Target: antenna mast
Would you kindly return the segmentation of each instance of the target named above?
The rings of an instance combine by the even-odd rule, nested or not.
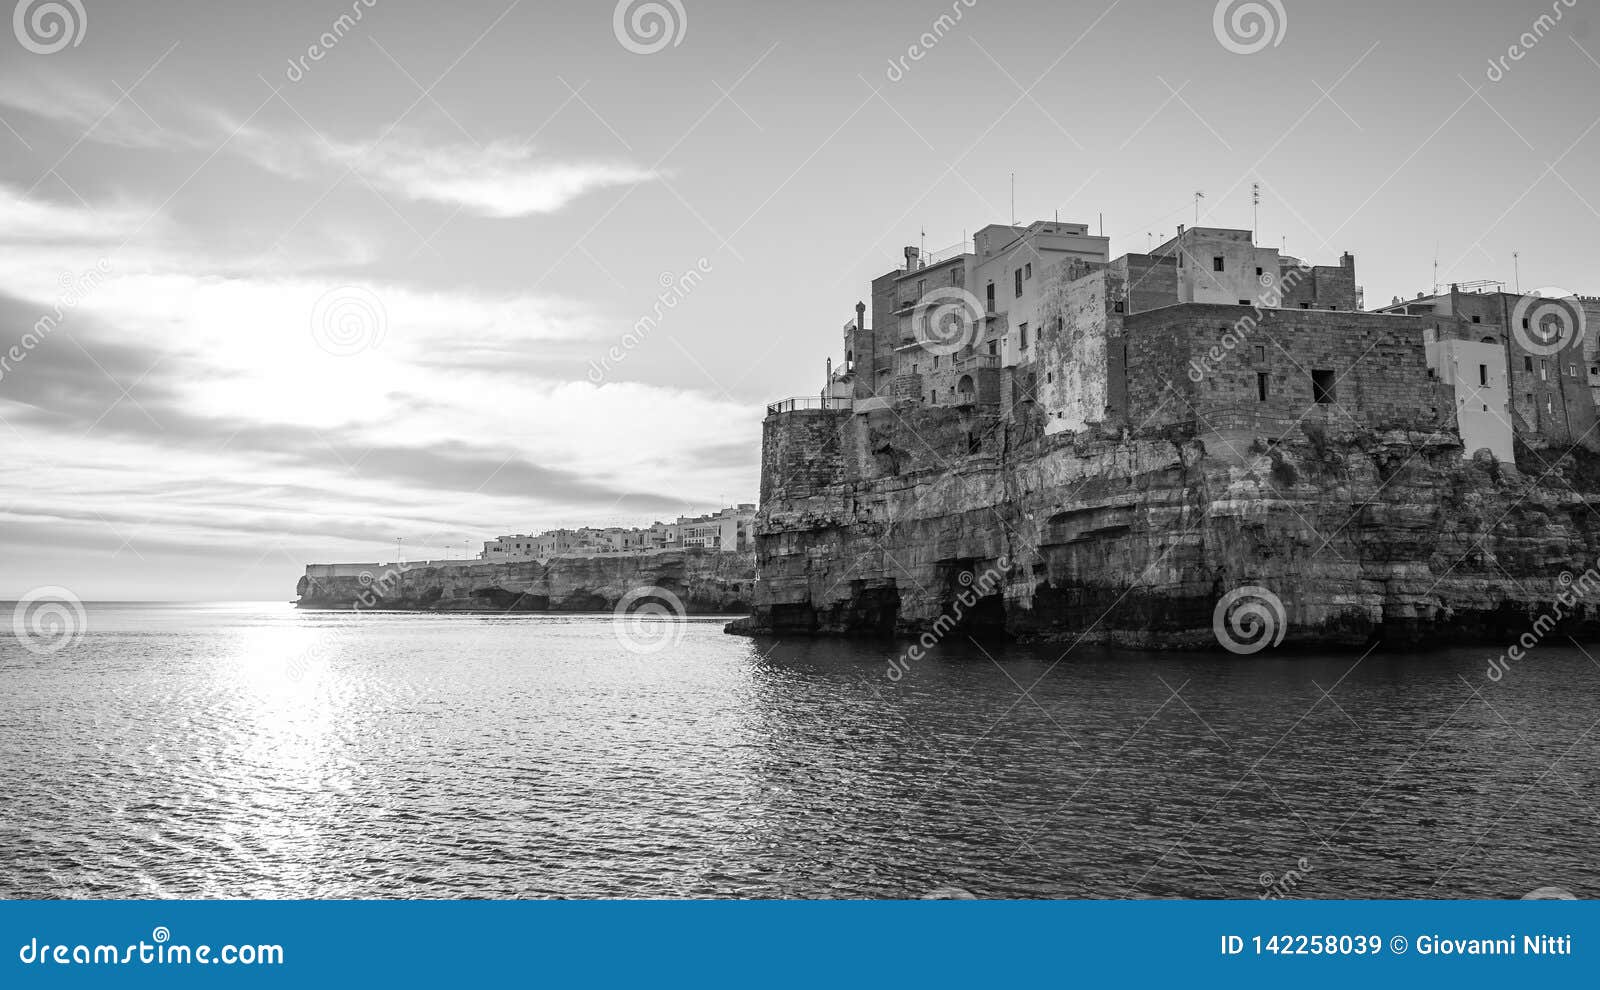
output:
[[[1258,181],[1252,184],[1252,241],[1253,245],[1256,243],[1259,226],[1260,185]]]
[[[1520,295],[1520,275],[1519,252],[1514,251],[1513,254],[1515,285],[1516,292]]]

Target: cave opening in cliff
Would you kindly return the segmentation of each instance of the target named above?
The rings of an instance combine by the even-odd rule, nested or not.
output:
[[[998,639],[1007,636],[1003,575],[995,564],[976,558],[961,558],[941,564],[943,594],[942,611],[954,620],[953,632],[982,639]]]

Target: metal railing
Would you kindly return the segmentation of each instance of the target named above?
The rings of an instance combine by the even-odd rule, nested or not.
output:
[[[768,404],[766,410],[768,416],[800,410],[819,410],[832,408],[845,400],[831,400],[826,396],[813,395],[792,397]]]

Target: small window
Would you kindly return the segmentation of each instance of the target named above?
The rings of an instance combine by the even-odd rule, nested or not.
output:
[[[1539,373],[1541,381],[1548,381],[1548,362],[1542,359],[1539,363]]]
[[[1269,374],[1264,372],[1258,372],[1257,378],[1258,402],[1264,402],[1268,401],[1270,378]]]
[[[1525,403],[1531,406],[1534,402],[1534,397],[1533,393],[1527,393],[1525,396]]]
[[[1126,310],[1126,305],[1124,300],[1116,300],[1114,303],[1114,312],[1118,314],[1123,314]]]
[[[1529,356],[1524,356],[1524,368],[1525,372],[1533,372],[1533,359]]]
[[[951,285],[960,285],[962,282],[962,271],[959,267],[951,270]]]
[[[917,283],[917,296],[920,298],[926,294],[926,279],[919,279]]]
[[[934,355],[932,359],[932,367],[936,370],[939,366],[939,355]]]
[[[1300,302],[1300,308],[1309,310],[1311,308],[1311,304],[1308,302]]]
[[[1247,299],[1238,299],[1238,304],[1242,306],[1249,306],[1251,302]]]
[[[997,352],[997,342],[992,340],[988,342],[987,349],[989,355],[995,355]]]
[[[1528,318],[1523,318],[1521,321],[1522,329],[1530,329],[1530,323]]]
[[[1486,386],[1489,384],[1488,377],[1488,369],[1486,364],[1479,364],[1479,374],[1480,386]]]
[[[987,310],[993,313],[995,306],[995,287],[993,282],[989,282],[986,287],[986,294]]]
[[[1263,268],[1259,266],[1255,268],[1255,273],[1258,278],[1264,274]]]
[[[1335,400],[1335,376],[1332,370],[1317,369],[1312,371],[1312,382],[1314,402],[1318,404],[1332,404]]]
[[[1472,322],[1475,324],[1481,323],[1481,316],[1475,314],[1472,318]]]
[[[1023,273],[1021,269],[1017,269],[1014,274],[1014,292],[1015,296],[1020,297],[1023,292]]]
[[[1577,377],[1577,370],[1575,365],[1569,365],[1568,371],[1569,377]]]
[[[1024,265],[1024,277],[1027,279],[1031,279],[1033,275],[1031,262]]]
[[[1266,357],[1265,345],[1255,345],[1255,356],[1257,361],[1265,361]]]
[[[1225,269],[1225,262],[1223,256],[1215,256],[1213,259],[1213,271],[1218,272],[1223,272]]]
[[[1020,349],[1026,350],[1029,346],[1028,323],[1022,323],[1019,327],[1019,331]]]
[[[1053,372],[1047,372],[1047,384],[1053,383]]]

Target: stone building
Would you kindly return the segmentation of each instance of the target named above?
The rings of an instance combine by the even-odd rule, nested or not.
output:
[[[956,250],[930,258],[907,246],[904,266],[872,280],[870,328],[864,301],[844,329],[845,362],[831,374],[818,406],[863,412],[894,406],[984,408],[1007,422],[1038,422],[1046,435],[1097,430],[1136,431],[1189,424],[1201,434],[1232,442],[1275,441],[1295,432],[1394,429],[1459,432],[1465,457],[1486,448],[1500,461],[1513,460],[1513,441],[1600,444],[1595,427],[1600,388],[1600,345],[1584,323],[1600,331],[1600,299],[1573,296],[1569,301],[1580,331],[1558,340],[1522,296],[1471,285],[1366,312],[1352,253],[1332,265],[1313,265],[1258,245],[1251,230],[1179,226],[1174,236],[1147,253],[1108,258],[1107,242],[1076,222],[1036,221],[1025,226],[989,225]]]

